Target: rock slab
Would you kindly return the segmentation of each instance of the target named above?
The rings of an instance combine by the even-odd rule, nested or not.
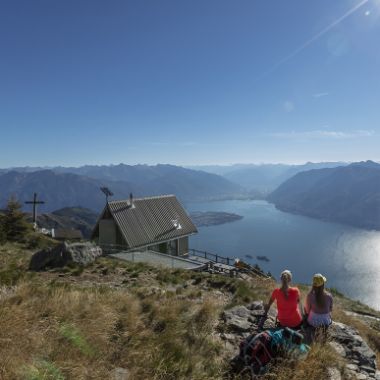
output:
[[[225,341],[226,347],[231,353],[236,355],[239,347],[240,342],[253,332],[257,331],[259,321],[264,312],[264,307],[262,302],[255,302],[247,306],[236,306],[224,312],[222,316],[222,324],[224,332],[221,335],[222,340]],[[275,325],[275,313],[271,310],[264,325],[264,329],[273,328]]]
[[[102,255],[102,249],[94,244],[89,242],[71,243],[64,242],[58,246],[36,252],[32,257],[29,266],[29,270],[38,271],[48,268],[56,268],[63,267],[69,264],[75,264],[85,266],[95,261],[98,257]]]
[[[364,380],[373,379],[377,379],[376,355],[359,334],[359,332],[355,329],[342,323],[334,322],[333,323],[329,331],[331,339],[330,345],[333,347],[338,354],[347,360],[346,371],[347,377],[350,379],[360,379]]]

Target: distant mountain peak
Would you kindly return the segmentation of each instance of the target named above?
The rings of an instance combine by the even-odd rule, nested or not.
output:
[[[355,163],[353,163],[350,165],[348,166],[358,166],[371,168],[380,169],[380,164],[376,162],[371,160],[366,160],[368,161],[363,161]]]

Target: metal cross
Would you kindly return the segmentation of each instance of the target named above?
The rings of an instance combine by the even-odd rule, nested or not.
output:
[[[37,220],[37,205],[39,204],[43,204],[46,202],[42,201],[37,201],[37,193],[34,193],[33,201],[26,201],[25,204],[32,204],[33,206],[33,223],[35,224]]]

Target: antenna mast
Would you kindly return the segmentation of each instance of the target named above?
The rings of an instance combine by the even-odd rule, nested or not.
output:
[[[112,191],[109,188],[105,187],[101,187],[100,190],[105,194],[106,198],[106,202],[108,203],[108,198],[109,196],[113,196],[114,195]]]

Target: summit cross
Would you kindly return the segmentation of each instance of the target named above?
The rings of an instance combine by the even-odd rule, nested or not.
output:
[[[33,206],[33,223],[36,224],[37,218],[37,205],[39,204],[43,204],[46,202],[37,200],[37,193],[34,193],[34,196],[32,201],[26,201],[25,204],[32,204]]]

